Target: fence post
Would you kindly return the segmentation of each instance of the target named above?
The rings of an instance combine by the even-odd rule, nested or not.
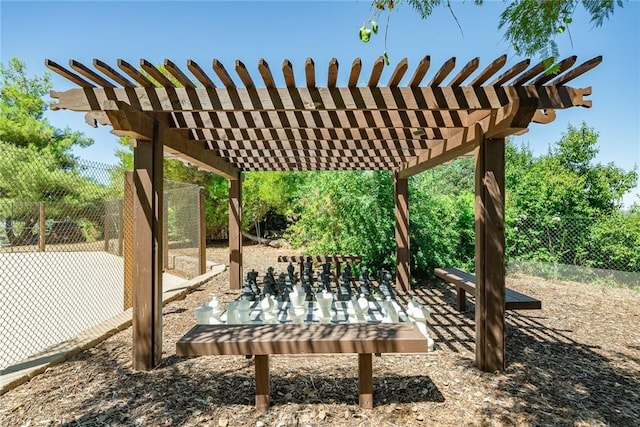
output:
[[[45,249],[45,234],[46,230],[45,225],[45,203],[41,201],[39,204],[39,243],[39,251],[44,253]]]
[[[207,268],[206,265],[206,238],[205,215],[205,208],[204,204],[205,200],[205,192],[203,187],[199,187],[198,208],[199,217],[198,224],[199,246],[199,274],[204,274]]]

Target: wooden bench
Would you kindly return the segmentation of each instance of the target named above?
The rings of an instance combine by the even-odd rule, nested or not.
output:
[[[436,276],[441,278],[447,282],[455,285],[457,292],[457,310],[464,311],[466,307],[466,291],[475,295],[476,283],[476,279],[474,275],[465,271],[455,268],[435,268],[434,272]],[[511,289],[505,288],[505,310],[530,310],[541,309],[541,301]]]
[[[304,271],[304,263],[308,258],[313,262],[324,264],[328,262],[335,263],[336,267],[336,279],[339,279],[341,272],[341,263],[346,262],[352,263],[355,262],[361,262],[362,257],[358,255],[293,255],[289,256],[281,255],[278,258],[278,262],[283,262],[298,263],[300,267],[300,277],[301,279]]]
[[[176,355],[181,356],[226,355],[255,355],[255,375],[256,387],[255,406],[257,411],[266,411],[270,405],[269,386],[269,354],[357,353],[359,357],[358,368],[359,402],[361,408],[373,408],[372,353],[425,353],[429,350],[427,340],[412,322],[369,324],[314,324],[296,325],[292,324],[236,325],[196,325],[176,343]]]

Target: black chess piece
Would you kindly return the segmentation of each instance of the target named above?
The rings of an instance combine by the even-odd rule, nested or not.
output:
[[[252,269],[252,270],[247,274],[249,278],[251,288],[253,293],[256,297],[261,294],[261,291],[258,285],[257,281],[258,273],[257,271]]]
[[[241,296],[241,299],[245,299],[251,301],[255,301],[255,295],[252,288],[251,284],[251,280],[250,273],[247,273],[243,281],[243,292]]]
[[[348,276],[346,271],[344,271],[341,276],[339,280],[338,295],[337,299],[340,301],[349,301],[351,298],[351,294],[350,277]]]
[[[371,296],[371,280],[369,274],[368,268],[363,265],[359,279],[359,293],[368,298]]]
[[[380,273],[379,286],[379,290],[385,298],[388,297],[394,298],[395,294],[393,287],[393,278],[392,274],[388,271],[383,269]]]
[[[278,295],[276,287],[276,282],[273,273],[273,267],[269,267],[263,279],[263,295],[271,295],[276,296]]]

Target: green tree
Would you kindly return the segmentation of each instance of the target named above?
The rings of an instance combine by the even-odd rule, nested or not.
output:
[[[78,217],[84,208],[94,205],[102,193],[101,186],[82,176],[71,150],[74,145],[89,146],[93,141],[80,133],[66,129],[62,130],[54,127],[44,117],[47,105],[43,98],[51,87],[48,75],[28,77],[25,63],[15,58],[6,65],[0,64],[0,160],[0,205],[8,236],[13,244],[27,243],[32,239],[33,227],[38,221],[38,209],[33,207],[35,202],[46,201],[49,218],[68,216]],[[17,233],[12,226],[16,217],[21,218]]]
[[[613,14],[615,9],[623,7],[624,2],[619,0],[515,0],[509,2],[500,16],[498,28],[504,31],[504,37],[518,54],[548,58],[547,65],[551,66],[559,53],[555,39],[558,35],[567,34],[576,11],[580,5],[586,11],[595,27],[599,27]],[[401,0],[373,0],[371,15],[360,29],[359,35],[363,42],[368,42],[372,33],[378,34],[378,20],[381,13],[389,13],[400,4]],[[448,7],[455,19],[455,5],[449,0],[406,0],[407,4],[411,6],[424,20],[430,17],[434,10],[441,7]],[[478,7],[484,4],[484,0],[473,0]],[[386,46],[386,31],[385,34],[385,59],[387,59]]]

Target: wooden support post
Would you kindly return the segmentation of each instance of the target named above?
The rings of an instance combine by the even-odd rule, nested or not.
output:
[[[476,151],[475,206],[475,227],[476,301],[476,364],[481,370],[491,372],[504,371],[505,355],[504,325],[505,321],[505,274],[504,251],[505,246],[504,227],[504,159],[505,141],[503,137],[498,139],[483,139]]]
[[[198,210],[199,215],[198,222],[199,250],[199,274],[203,274],[207,271],[206,260],[206,237],[205,196],[205,190],[203,187],[199,187]]]
[[[255,376],[256,384],[255,405],[256,411],[263,412],[267,411],[270,405],[269,373],[269,355],[255,355]]]
[[[163,221],[163,148],[158,141],[158,123],[154,122],[153,141],[138,140],[134,150],[133,197],[134,284],[133,301],[133,368],[137,370],[151,370],[161,362],[162,354],[162,259],[163,237],[162,229]]]
[[[46,228],[45,225],[46,218],[45,209],[45,202],[39,202],[39,239],[38,237],[39,251],[44,253],[45,249]]]
[[[229,179],[229,241],[230,263],[230,270],[229,274],[230,280],[230,289],[241,289],[242,281],[242,188],[242,174],[239,173],[237,179]]]
[[[125,171],[124,194],[123,202],[121,206],[122,220],[121,230],[119,240],[119,249],[124,257],[124,296],[123,309],[126,310],[133,306],[133,283],[134,279],[133,274],[133,191],[133,171]]]
[[[396,172],[394,175],[395,199],[395,228],[396,250],[396,288],[401,289],[405,292],[410,291],[410,251],[409,228],[408,184],[408,179],[399,177]]]
[[[372,353],[360,353],[358,356],[358,373],[359,395],[359,406],[363,409],[369,409],[373,408],[373,382],[372,378],[373,374],[372,363]]]

